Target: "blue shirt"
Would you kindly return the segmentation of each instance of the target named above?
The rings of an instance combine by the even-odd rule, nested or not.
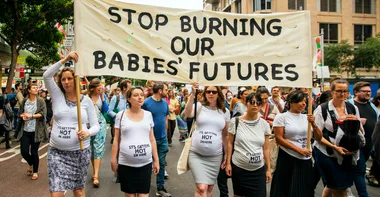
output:
[[[154,100],[151,96],[144,101],[142,108],[143,109],[149,111],[152,113],[154,125],[153,129],[155,138],[159,140],[162,139],[166,138],[167,134],[166,129],[166,121],[167,117],[169,114],[169,110],[168,103],[164,100],[162,99],[159,101]]]
[[[114,111],[115,106],[118,98],[120,99],[117,107],[118,111],[119,112],[124,110],[128,108],[126,100],[122,94],[120,92],[119,95],[116,96],[116,95],[112,97],[110,102],[107,114],[111,117],[114,118],[116,117],[116,113]]]

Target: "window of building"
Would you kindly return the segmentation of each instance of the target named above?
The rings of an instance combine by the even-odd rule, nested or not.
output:
[[[320,33],[323,28],[324,34],[324,43],[330,44],[334,44],[338,43],[338,24],[322,23],[320,23]]]
[[[242,13],[241,0],[237,0],[235,1],[236,13]]]
[[[354,44],[360,44],[364,43],[364,42],[367,38],[372,37],[372,25],[354,25]]]
[[[270,10],[271,8],[271,0],[253,0],[252,4],[253,6],[253,12],[260,10]]]
[[[291,10],[305,10],[305,0],[288,0],[288,9]]]
[[[340,10],[341,0],[318,0],[319,2],[318,7],[319,5],[319,10],[323,12],[340,12]]]
[[[231,12],[231,6],[229,6],[227,7],[222,11],[225,12]]]
[[[355,13],[368,14],[375,14],[375,7],[376,3],[375,0],[354,0],[355,2],[354,7],[354,11]]]

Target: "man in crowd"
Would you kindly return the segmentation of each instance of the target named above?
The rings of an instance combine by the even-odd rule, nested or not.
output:
[[[156,177],[157,191],[156,195],[165,197],[172,196],[167,191],[164,186],[165,180],[165,173],[166,155],[168,151],[167,126],[169,111],[168,103],[165,100],[167,93],[168,89],[167,85],[161,82],[157,82],[152,86],[153,95],[145,100],[142,109],[149,111],[152,113],[154,124],[154,135],[156,140],[158,156],[159,158],[160,168],[159,172]]]
[[[371,94],[370,83],[361,81],[356,83],[355,83],[353,88],[354,94],[354,98],[349,100],[353,104],[358,108],[365,133],[366,145],[360,149],[360,157],[357,163],[356,170],[356,175],[354,181],[357,190],[360,197],[368,197],[369,195],[366,188],[365,176],[366,170],[366,163],[369,158],[372,147],[373,146],[371,138],[374,129],[379,116],[378,112],[376,108],[370,101]]]
[[[16,101],[17,101],[14,107],[13,106],[14,118],[14,129],[16,129],[18,124],[18,123],[17,119],[18,121],[19,112],[18,114],[20,106],[24,98],[23,93],[23,88],[21,84],[20,83],[16,83],[15,85],[16,93]],[[15,134],[16,136],[16,133]]]
[[[273,105],[276,106],[280,113],[281,112],[283,111],[285,106],[285,102],[281,99],[281,92],[279,86],[275,86],[271,89],[271,94],[273,95],[269,97],[269,101],[268,102]]]

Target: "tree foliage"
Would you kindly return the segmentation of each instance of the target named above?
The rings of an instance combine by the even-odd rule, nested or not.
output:
[[[328,45],[324,47],[324,65],[328,65],[330,69],[338,72],[339,73],[346,72],[352,74],[356,74],[355,67],[352,63],[353,51],[353,46],[349,44],[347,40],[343,40],[340,42],[341,43]]]
[[[380,34],[377,34],[376,37],[372,37],[367,39],[364,43],[360,45],[358,49],[355,50],[353,64],[357,67],[365,68],[369,71],[370,69],[374,67],[378,69],[380,69]]]
[[[59,43],[63,38],[63,34],[59,32],[55,25],[58,23],[64,24],[69,18],[73,16],[73,0],[2,0],[0,3],[0,37],[11,47],[11,59],[10,72],[7,83],[7,90],[10,90],[11,84],[14,74],[15,67],[20,50],[29,50],[36,56],[31,59],[30,57],[28,61],[32,66],[43,66],[44,63],[55,60],[58,57],[53,53],[58,51],[56,43]]]

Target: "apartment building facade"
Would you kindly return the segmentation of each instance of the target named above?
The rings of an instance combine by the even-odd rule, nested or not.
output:
[[[303,10],[309,10],[311,14],[311,24],[312,36],[316,36],[320,34],[322,28],[324,32],[324,44],[336,44],[345,39],[356,48],[366,40],[366,38],[374,36],[380,32],[380,0],[204,0],[204,9],[218,11],[248,14],[257,13],[286,12],[291,12]],[[366,71],[365,69],[357,68],[358,76],[368,78],[380,78],[380,70],[376,70]],[[347,73],[331,73],[331,76],[338,76],[346,78],[352,78],[355,76],[347,76]]]

